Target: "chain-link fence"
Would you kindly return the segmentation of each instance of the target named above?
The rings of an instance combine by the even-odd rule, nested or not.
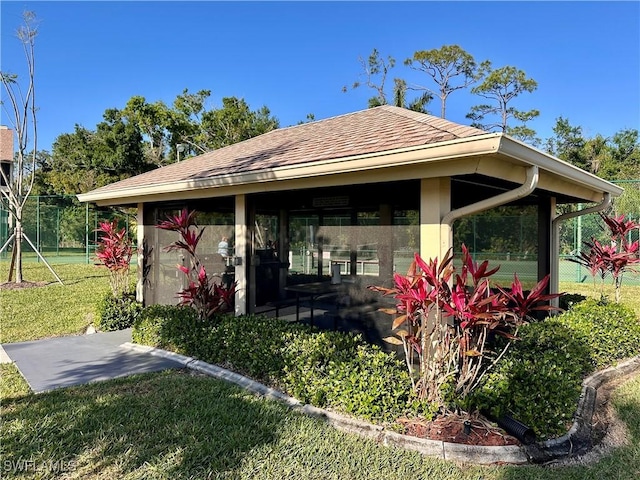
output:
[[[126,228],[135,242],[135,212],[111,208],[101,208],[78,202],[75,196],[32,196],[27,200],[23,213],[23,231],[40,253],[51,263],[95,263],[95,249],[98,239],[97,228],[100,222],[117,220],[120,228]],[[13,222],[8,210],[5,198],[0,205],[0,245],[4,245],[13,231]],[[23,261],[41,261],[26,241],[23,247]],[[8,247],[0,255],[0,259],[10,258],[11,252]]]
[[[529,285],[537,279],[538,257],[538,243],[537,214],[524,210],[521,215],[487,214],[468,217],[458,221],[454,226],[456,250],[459,256],[463,242],[476,261],[488,260],[492,266],[500,266],[500,270],[493,278],[500,283],[508,283],[516,272],[521,280]],[[581,283],[593,281],[590,272],[584,267],[572,261],[586,249],[584,242],[594,239],[607,246],[611,241],[610,234],[599,214],[590,214],[569,219],[559,224],[560,250],[559,277],[560,282],[572,282]],[[640,271],[624,274],[624,284],[640,285]],[[640,240],[640,227],[628,232],[627,241],[631,243]],[[640,214],[626,215],[625,219],[640,223]]]

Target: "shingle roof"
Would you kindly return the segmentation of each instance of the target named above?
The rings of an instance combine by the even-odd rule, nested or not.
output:
[[[318,121],[275,130],[242,142],[213,151],[96,189],[92,193],[106,193],[126,189],[208,178],[223,175],[244,173],[373,153],[430,144],[485,134],[482,130],[454,123],[441,118],[396,107],[386,105]]]

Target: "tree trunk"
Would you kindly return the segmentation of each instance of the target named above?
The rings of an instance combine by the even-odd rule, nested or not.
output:
[[[21,219],[16,219],[16,223],[15,230],[16,234],[15,239],[15,255],[16,283],[23,283],[22,257],[22,223]]]

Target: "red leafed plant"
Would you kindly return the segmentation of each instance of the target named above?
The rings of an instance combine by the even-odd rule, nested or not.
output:
[[[214,314],[225,312],[233,307],[235,288],[235,283],[228,287],[216,282],[209,277],[204,266],[197,255],[197,247],[205,228],[199,229],[195,219],[197,212],[184,209],[178,215],[168,216],[166,220],[159,223],[156,228],[178,232],[180,239],[165,247],[165,251],[183,250],[189,258],[189,265],[178,265],[177,268],[184,273],[187,279],[187,286],[177,293],[182,305],[189,305],[197,311],[200,319],[205,320],[210,319]]]
[[[100,223],[96,231],[101,234],[96,249],[96,257],[110,271],[110,284],[112,291],[114,297],[119,298],[128,290],[128,277],[133,249],[125,228],[118,230],[117,225],[117,221],[110,222],[106,221]]]
[[[445,406],[445,386],[452,386],[458,399],[464,399],[476,388],[483,376],[507,350],[509,342],[498,352],[489,349],[490,338],[498,335],[512,341],[516,338],[518,327],[531,319],[530,314],[537,310],[548,310],[553,308],[544,303],[561,294],[543,294],[549,280],[546,276],[526,296],[516,275],[509,291],[501,288],[491,290],[489,280],[500,268],[490,269],[487,261],[477,265],[463,244],[462,266],[458,274],[453,265],[453,255],[450,250],[440,262],[437,258],[426,262],[417,253],[406,276],[394,274],[394,288],[372,286],[368,288],[388,296],[393,296],[397,302],[395,309],[382,309],[396,316],[391,326],[396,335],[384,339],[390,343],[403,346],[407,366],[412,376],[414,389],[419,398]]]
[[[640,245],[638,241],[630,242],[627,237],[632,230],[639,228],[639,224],[630,220],[625,220],[624,215],[612,217],[599,213],[609,231],[610,235],[610,245],[605,245],[592,237],[591,241],[583,242],[587,249],[574,258],[568,259],[587,268],[594,279],[595,286],[596,276],[600,276],[602,288],[607,274],[611,274],[614,283],[616,303],[619,303],[623,276],[625,272],[636,271],[636,266],[640,264]],[[601,288],[601,297],[604,295]]]

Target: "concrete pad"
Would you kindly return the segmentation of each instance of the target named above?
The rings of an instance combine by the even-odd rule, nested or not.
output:
[[[0,364],[11,363],[12,363],[11,359],[9,357],[6,353],[3,347],[0,344]]]
[[[131,328],[121,331],[96,333],[91,335],[71,336],[7,344],[2,345],[10,360],[14,362],[34,393],[40,393],[54,389],[142,373],[159,371],[172,368],[183,368],[177,361],[122,347],[124,343],[131,342]]]

